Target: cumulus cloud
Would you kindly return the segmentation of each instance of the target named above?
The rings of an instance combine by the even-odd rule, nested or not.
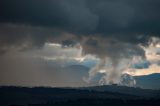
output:
[[[138,62],[134,62],[141,67],[140,69],[136,66],[135,69],[135,71],[133,75],[137,76],[146,75],[154,73],[160,73],[160,63],[159,65],[160,61],[160,54],[159,56],[160,49],[159,45],[160,43],[160,39],[155,37],[151,38],[149,42],[148,41],[149,45],[148,47],[141,47],[145,50],[146,60],[142,60],[142,59],[136,61]],[[136,64],[133,64],[135,65],[136,65]]]

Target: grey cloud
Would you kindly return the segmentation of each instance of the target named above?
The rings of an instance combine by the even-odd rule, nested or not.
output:
[[[143,57],[144,59],[145,57],[145,53],[144,51],[140,46],[133,44],[122,42],[115,39],[99,37],[95,37],[97,38],[92,38],[86,39],[86,40],[83,44],[82,42],[82,46],[83,48],[85,53],[88,54],[86,53],[92,54],[96,54],[101,58],[103,58],[107,56],[112,58],[112,59],[116,58],[114,59],[125,58],[123,57],[129,58],[133,56],[133,55],[137,55],[137,56],[139,55]]]
[[[1,1],[1,8],[0,9],[2,10],[1,15],[0,21],[3,22],[9,22],[14,23],[27,24],[43,26],[47,26],[54,27],[62,29],[75,31],[94,30],[96,26],[98,18],[96,15],[92,14],[88,8],[87,8],[84,0],[80,0],[76,1],[72,0],[60,0],[62,1],[56,0],[50,0],[44,1],[46,0],[41,0],[31,1],[33,0],[25,1],[17,0],[13,1],[7,0],[9,1]]]
[[[82,80],[82,77],[86,75],[89,69],[88,68],[84,66],[78,65],[69,66],[70,64],[63,66],[63,64],[67,64],[67,62],[72,62],[73,60],[46,60],[42,58],[39,57],[43,57],[45,56],[50,58],[55,57],[60,57],[62,53],[62,55],[66,55],[68,59],[69,56],[72,57],[76,56],[76,52],[75,54],[72,50],[63,50],[63,48],[58,48],[54,47],[54,49],[50,47],[47,46],[42,49],[38,50],[26,51],[21,51],[21,52],[14,50],[15,49],[9,51],[3,55],[0,55],[0,81],[0,85],[6,85],[11,86],[9,85],[18,86],[32,86],[30,87],[37,86],[53,86],[51,87],[60,86],[75,86],[83,86],[87,84]],[[74,51],[77,52],[79,51]]]
[[[1,9],[0,15],[1,15],[0,19],[0,23],[8,23],[35,26],[45,27],[56,30],[60,30],[62,32],[66,32],[71,33],[77,37],[82,35],[87,36],[97,36],[101,35],[102,37],[107,38],[113,37],[115,39],[131,43],[141,43],[145,44],[150,36],[159,36],[160,17],[159,13],[160,9],[158,4],[160,4],[159,0],[120,0],[122,1],[116,0],[60,0],[62,1],[56,0],[36,0],[34,1],[30,0],[26,1],[16,0],[6,0],[4,1],[0,1],[0,11]],[[14,33],[9,36],[5,35],[9,33],[10,29],[3,29],[1,26],[1,37],[5,37],[11,39],[5,42],[9,43],[14,41],[19,42],[21,38],[25,38],[25,34],[27,34],[31,31],[27,30],[25,32],[22,28],[22,31],[13,28],[12,31],[15,31],[16,35]],[[35,36],[35,32],[31,35],[33,40],[38,39],[36,43],[42,46],[44,41],[51,37],[55,37],[59,34],[55,34],[52,30],[51,34],[45,31],[45,36],[43,29],[39,29],[41,30],[36,30],[36,34],[39,34]],[[17,33],[21,33],[21,35],[17,37]]]
[[[69,46],[73,47],[79,42],[82,46],[84,54],[93,54],[97,56],[102,59],[105,57],[110,57],[112,61],[116,64],[121,61],[122,58],[130,58],[134,55],[141,56],[145,59],[145,51],[137,44],[142,44],[146,46],[149,40],[153,36],[160,37],[160,32],[159,28],[160,24],[160,13],[159,15],[160,7],[160,0],[120,0],[33,0],[29,0],[25,1],[19,0],[1,0],[0,3],[0,53],[5,53],[5,51],[15,49],[19,51],[22,51],[26,49],[37,48],[43,47],[46,42],[60,43],[64,46]]]
[[[124,33],[128,32],[141,33],[150,33],[159,34],[158,26],[160,25],[160,20],[159,10],[160,12],[159,4],[160,4],[159,0],[120,0],[122,1],[116,0],[66,0],[60,0],[62,1],[56,0],[34,0],[36,1],[29,0],[25,1],[17,0],[11,1],[13,0],[7,0],[1,1],[0,6],[1,13],[0,22],[8,22],[15,23],[28,24],[42,26],[46,26],[63,29],[67,31],[79,33],[113,33],[118,32]]]
[[[61,30],[51,29],[52,28],[39,27],[35,27],[28,25],[27,26],[25,25],[7,24],[0,24],[0,35],[1,33],[0,40],[0,49],[2,52],[2,53],[9,48],[15,48],[21,50],[29,49],[34,48],[40,48],[44,46],[45,42],[63,43],[67,41],[67,40],[70,41],[75,39],[75,35],[74,37],[73,34],[68,33]]]
[[[98,31],[106,32],[110,32],[123,30],[123,29],[128,27],[130,22],[131,20],[132,22],[132,18],[134,14],[134,8],[130,6],[126,3],[125,4],[122,0],[121,2],[119,1],[112,1],[108,0],[106,1],[102,0],[98,2],[96,0],[92,7],[92,11],[96,13],[99,17]]]

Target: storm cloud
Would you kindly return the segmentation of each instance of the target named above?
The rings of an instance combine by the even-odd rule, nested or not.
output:
[[[18,54],[9,55],[6,53],[11,53],[14,51],[21,53],[44,49],[47,43],[51,43],[60,45],[61,49],[74,49],[78,49],[82,48],[82,52],[78,58],[81,56],[92,55],[100,59],[99,66],[93,67],[95,74],[102,68],[106,68],[107,63],[106,58],[110,60],[112,64],[113,69],[115,73],[121,73],[117,76],[120,77],[123,71],[119,71],[119,65],[121,65],[123,69],[129,66],[122,66],[120,61],[127,59],[127,62],[133,59],[134,56],[140,56],[145,62],[147,58],[145,48],[149,47],[150,41],[155,36],[157,40],[160,36],[160,13],[159,15],[160,7],[159,8],[160,2],[159,0],[117,0],[33,0],[29,0],[25,1],[19,0],[4,0],[0,2],[0,58],[4,58],[5,62],[8,58]],[[6,67],[11,63],[6,63]],[[0,62],[2,66],[3,65],[1,60]],[[92,73],[92,68],[89,73]],[[27,59],[28,62],[28,58],[24,58]]]
[[[106,33],[113,32],[111,33],[120,32],[133,32],[138,33],[136,32],[147,33],[159,33],[159,31],[158,27],[160,24],[160,19],[159,21],[160,16],[159,13],[160,9],[159,4],[160,4],[159,0],[120,0],[122,1],[116,0],[64,0],[58,1],[60,0],[46,0],[48,1],[40,0],[31,1],[33,0],[24,1],[18,0],[11,1],[13,0],[5,0],[0,3],[1,14],[0,21],[3,22],[7,22],[25,24],[41,26],[46,26],[63,29],[68,31],[80,33],[95,33],[93,32],[102,33]]]
[[[119,40],[123,40],[135,43],[144,43],[146,39],[150,36],[159,36],[160,16],[159,12],[160,8],[159,6],[160,2],[159,0],[120,0],[122,1],[116,0],[66,0],[46,0],[48,1],[40,0],[36,0],[34,1],[30,0],[26,1],[16,0],[13,1],[11,0],[0,1],[0,11],[1,9],[0,16],[1,14],[0,21],[2,23],[8,23],[22,25],[26,25],[51,28],[55,30],[59,30],[67,32],[72,33],[77,36],[81,35],[94,36],[110,37],[113,37]],[[41,33],[37,34],[39,35],[33,36],[40,40],[39,42],[41,43],[41,39],[49,39],[49,34],[44,35],[43,37]],[[12,38],[18,39],[21,35],[17,37],[13,32]],[[6,35],[1,32],[1,37]],[[52,36],[56,36],[56,34],[52,33]],[[2,29],[6,31],[8,29]]]

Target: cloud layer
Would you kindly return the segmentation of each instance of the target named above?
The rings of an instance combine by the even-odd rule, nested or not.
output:
[[[42,26],[51,26],[57,28],[63,29],[69,31],[81,33],[90,33],[97,32],[101,33],[104,32],[106,33],[111,32],[115,33],[116,32],[133,32],[138,33],[136,32],[149,33],[159,33],[158,26],[160,25],[159,4],[160,4],[159,0],[120,0],[122,1],[116,0],[80,0],[60,0],[62,1],[56,0],[46,0],[48,1],[40,0],[33,1],[31,0],[25,1],[17,0],[11,1],[13,0],[9,0],[5,1],[1,1],[1,9],[1,16],[0,21],[3,22],[7,22],[27,24]]]
[[[13,64],[6,61],[11,61],[12,57],[21,58],[21,53],[30,53],[24,55],[25,59],[22,61],[27,61],[33,54],[30,52],[34,52],[39,49],[40,55],[45,54],[47,59],[49,58],[59,58],[61,54],[65,54],[65,56],[61,56],[69,59],[73,58],[72,56],[76,55],[74,58],[83,60],[86,55],[92,55],[92,57],[99,59],[96,66],[92,68],[89,72],[89,76],[91,77],[101,70],[105,68],[106,72],[107,80],[108,81],[119,83],[120,80],[123,73],[126,68],[130,68],[127,61],[132,61],[136,57],[140,57],[140,58],[143,62],[139,61],[131,67],[137,68],[145,65],[147,69],[152,67],[149,65],[158,64],[159,58],[157,60],[157,56],[159,56],[159,42],[160,32],[159,28],[160,24],[160,13],[159,15],[160,7],[159,8],[160,2],[159,0],[113,0],[43,0],[29,0],[25,1],[19,0],[6,0],[0,2],[0,55],[3,61],[0,61],[0,65],[4,66],[3,71],[12,69],[5,69]],[[53,51],[54,56],[52,57],[52,54],[47,52],[47,53],[43,51],[47,44],[52,44],[59,47],[55,49]],[[107,71],[108,64],[112,63],[111,67],[111,71]],[[77,49],[81,50],[81,54],[77,54]],[[33,70],[26,68],[28,67],[33,67],[32,66],[27,66],[24,70]],[[148,61],[147,65],[142,63]],[[23,64],[31,64],[29,62]],[[37,67],[43,65],[38,64]],[[60,70],[54,67],[53,69]],[[149,53],[153,52],[157,54]],[[122,64],[126,62],[126,65]],[[45,67],[44,70],[48,70]],[[16,52],[16,54],[12,52]],[[2,75],[3,77],[6,75]],[[13,59],[15,61],[17,60]]]

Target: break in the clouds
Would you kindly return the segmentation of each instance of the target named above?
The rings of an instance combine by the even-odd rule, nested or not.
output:
[[[102,73],[104,76],[100,78],[100,84],[110,84],[115,83],[125,85],[123,82],[123,74],[128,73],[134,76],[155,73],[159,73],[159,66],[160,62],[159,56],[160,52],[159,45],[160,29],[159,31],[160,21],[160,13],[159,15],[160,7],[159,8],[160,2],[159,0],[104,0],[30,0],[25,1],[19,0],[6,0],[0,2],[0,66],[3,66],[1,70],[1,85],[5,84],[34,85],[61,86],[66,86],[68,85],[62,81],[70,81],[69,86],[74,85],[78,86],[88,84],[85,82],[91,83],[97,74]],[[73,71],[74,67],[82,68],[87,71],[84,72],[79,69],[77,74]],[[38,76],[34,79],[32,76],[31,79],[23,77],[28,74],[29,77],[32,74]],[[130,78],[131,82],[127,84],[132,85],[136,84],[133,78]],[[81,84],[74,83],[70,80],[74,80],[77,78],[76,82],[80,80]],[[79,66],[64,68],[66,66],[76,65],[75,64]],[[48,70],[52,70],[53,74],[49,74]],[[71,70],[68,75],[66,70]],[[32,79],[37,81],[31,82]],[[49,75],[53,75],[52,79]],[[53,65],[48,65],[48,63]]]

